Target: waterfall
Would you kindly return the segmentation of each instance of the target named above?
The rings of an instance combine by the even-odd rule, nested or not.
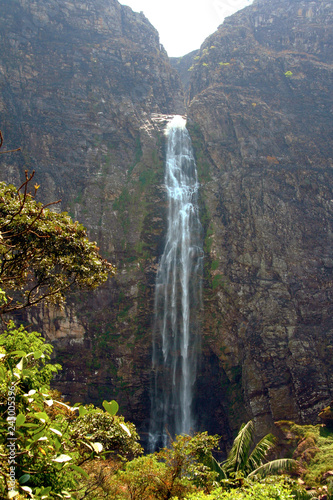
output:
[[[202,304],[202,276],[203,262],[202,231],[198,211],[198,183],[196,167],[190,137],[186,128],[186,121],[180,116],[175,116],[166,128],[167,144],[165,181],[168,203],[168,225],[165,245],[156,278],[155,303],[155,314],[153,338],[150,429],[149,434],[149,450],[154,451],[160,447],[168,446],[169,438],[179,434],[188,434],[195,429],[195,419],[192,407],[197,368],[200,351],[200,341],[199,314]]]

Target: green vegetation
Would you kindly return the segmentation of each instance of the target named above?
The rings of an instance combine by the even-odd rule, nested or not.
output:
[[[147,170],[142,172],[141,171],[139,178],[139,182],[141,186],[142,189],[149,185],[153,184],[155,177],[155,172],[152,170]]]
[[[210,494],[206,495],[202,492],[193,494],[186,497],[186,500],[294,500],[295,496],[292,492],[290,486],[284,484],[283,479],[275,478],[275,483],[260,483],[246,482],[242,488],[230,491],[226,491],[222,488],[217,488]]]
[[[219,261],[218,260],[214,260],[213,262],[212,260],[211,266],[211,270],[213,271],[217,270],[219,265]]]
[[[199,488],[208,491],[212,486],[215,474],[202,463],[206,456],[211,457],[211,449],[217,445],[218,437],[209,436],[205,433],[200,433],[193,437],[187,436],[178,436],[169,449],[164,449],[157,453],[136,459],[126,464],[110,481],[110,498],[137,500],[170,499],[184,498],[186,494]]]
[[[215,274],[212,279],[212,289],[214,290],[219,287],[224,285],[224,279],[223,275],[219,274]]]
[[[204,244],[204,249],[206,254],[210,254],[211,248],[213,243],[213,239],[214,231],[210,224],[207,230],[205,239]]]
[[[119,212],[119,216],[125,235],[128,231],[130,226],[130,222],[127,211],[130,203],[130,195],[127,186],[125,186],[122,191],[119,197],[114,201],[113,205],[113,209],[118,211]]]
[[[113,209],[118,212],[118,218],[125,234],[128,234],[129,230],[135,226],[139,233],[141,232],[143,223],[145,216],[148,212],[147,207],[147,195],[156,183],[156,179],[163,171],[163,164],[159,159],[157,150],[152,151],[151,159],[147,162],[149,166],[142,160],[141,142],[137,138],[137,144],[135,164],[129,169],[127,181],[120,194],[117,199],[113,202]],[[128,258],[135,260],[136,256],[130,255]]]
[[[304,470],[302,478],[310,487],[318,488],[324,483],[327,472],[333,471],[333,431],[328,427],[321,425],[311,426],[313,425],[298,425],[291,422],[282,422],[277,423],[283,432],[287,433],[289,439],[291,439],[290,446],[296,447],[295,455]],[[331,477],[331,484],[333,487],[333,474]]]
[[[21,498],[32,498],[39,500],[46,498],[83,498],[87,490],[87,486],[79,481],[90,476],[85,470],[92,462],[104,459],[111,454],[115,463],[125,458],[134,458],[143,451],[137,441],[138,437],[133,424],[124,422],[123,418],[117,416],[118,404],[114,401],[103,403],[105,411],[89,406],[78,406],[72,407],[62,402],[60,394],[50,388],[51,377],[62,367],[49,363],[53,347],[45,342],[37,332],[28,332],[22,327],[16,329],[14,324],[10,323],[8,329],[1,335],[0,352],[0,378],[1,382],[0,407],[0,498]],[[95,483],[90,478],[90,485]]]
[[[295,465],[295,461],[290,459],[282,459],[265,462],[266,455],[274,448],[276,440],[271,433],[262,438],[256,446],[252,449],[254,434],[254,421],[250,420],[247,424],[243,424],[235,440],[226,460],[222,464],[218,464],[214,458],[212,467],[218,474],[219,479],[223,481],[227,480],[231,484],[236,484],[240,483],[244,477],[248,478],[255,477],[263,477],[267,475],[291,470]]]
[[[7,293],[7,301],[0,306],[0,313],[2,314],[32,306],[41,302],[62,304],[65,299],[65,294],[70,288],[93,289],[105,282],[108,276],[114,274],[115,270],[112,265],[100,257],[96,243],[90,242],[86,236],[85,228],[77,222],[73,222],[67,213],[56,213],[48,208],[52,204],[44,205],[35,201],[35,196],[39,186],[35,185],[31,193],[29,191],[34,172],[29,176],[26,171],[26,180],[19,189],[4,183],[0,183],[0,285]]]

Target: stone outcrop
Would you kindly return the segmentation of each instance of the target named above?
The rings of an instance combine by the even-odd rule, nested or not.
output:
[[[57,359],[65,367],[55,383],[71,401],[91,401],[99,405],[103,400],[117,399],[125,416],[135,422],[143,436],[148,427],[152,320],[156,271],[166,228],[166,199],[163,185],[164,127],[170,114],[185,114],[182,78],[186,92],[188,124],[196,154],[201,185],[201,218],[205,233],[205,281],[202,355],[195,406],[201,428],[220,433],[227,443],[242,421],[255,417],[261,435],[271,429],[274,420],[284,419],[315,423],[319,410],[331,401],[333,389],[332,275],[333,271],[332,230],[333,196],[332,165],[332,6],[327,0],[259,0],[228,19],[204,42],[200,50],[170,64],[156,31],[144,16],[112,0],[2,0],[0,16],[0,126],[8,149],[21,146],[22,153],[1,156],[0,179],[19,184],[25,168],[35,168],[43,202],[62,198],[59,209],[67,211],[87,227],[91,238],[98,241],[102,254],[118,267],[117,277],[92,294],[71,295],[64,311],[37,309],[30,311],[28,319],[54,343]]]

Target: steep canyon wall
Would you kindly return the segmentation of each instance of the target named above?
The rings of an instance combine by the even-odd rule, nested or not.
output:
[[[227,19],[217,32],[207,39],[192,62],[188,118],[201,173],[203,209],[206,222],[206,277],[212,288],[207,287],[205,334],[226,375],[226,392],[231,413],[236,419],[246,409],[248,416],[255,417],[262,430],[268,430],[272,420],[285,419],[307,422],[316,420],[318,411],[332,395],[332,208],[332,7],[328,2],[271,0],[254,2],[252,6]]]

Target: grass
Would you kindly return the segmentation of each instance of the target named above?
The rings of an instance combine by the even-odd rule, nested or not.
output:
[[[320,427],[322,428],[316,429],[319,431],[317,437],[316,444],[319,450],[315,455],[308,465],[308,471],[304,478],[305,482],[310,485],[318,485],[322,483],[323,475],[328,471],[333,471],[333,433],[325,430],[327,429]]]

